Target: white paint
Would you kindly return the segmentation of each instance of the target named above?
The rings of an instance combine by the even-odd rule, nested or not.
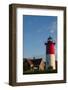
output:
[[[53,10],[44,10],[40,9],[42,10],[35,9],[31,9],[23,8],[25,9],[19,8],[17,10],[17,33],[18,31],[17,36],[17,82],[30,82],[38,80],[39,81],[45,81],[58,80],[62,80],[63,78],[63,36],[64,38],[63,33],[63,11],[61,10],[62,11],[55,10],[57,11]],[[23,15],[43,15],[41,16],[45,15],[52,16],[57,16],[58,18],[58,24],[57,22],[58,25],[58,29],[57,27],[58,33],[58,37],[57,35],[58,39],[57,37],[58,42],[57,40],[58,46],[57,44],[58,48],[57,49],[58,53],[57,51],[58,55],[57,53],[58,67],[58,73],[52,74],[45,74],[41,75],[43,74],[29,75],[22,75],[22,71],[23,61],[22,62],[23,55],[23,51],[22,53],[23,47],[22,48],[23,44],[22,42],[23,40],[22,36],[23,38],[23,29],[22,31],[23,27],[23,21],[22,23],[23,18]],[[60,37],[61,34],[61,39]],[[62,33],[61,31],[62,29]],[[60,67],[61,65],[61,69]]]
[[[54,71],[56,69],[55,64],[55,54],[46,54],[46,68],[47,70],[49,66],[52,66]]]
[[[55,60],[55,54],[50,54],[50,66],[54,67],[53,68],[54,71],[56,69]],[[57,61],[58,61],[58,60],[57,59]]]

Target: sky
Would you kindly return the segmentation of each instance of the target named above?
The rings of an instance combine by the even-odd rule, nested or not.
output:
[[[23,18],[23,24],[24,22],[23,27],[23,33],[24,31],[23,36],[23,41],[24,45],[23,49],[24,53],[24,58],[28,58],[39,57],[46,57],[46,45],[45,47],[44,43],[47,42],[48,37],[51,36],[56,44],[55,49],[57,48],[57,16],[38,16],[24,15]],[[57,50],[56,51],[57,53]]]

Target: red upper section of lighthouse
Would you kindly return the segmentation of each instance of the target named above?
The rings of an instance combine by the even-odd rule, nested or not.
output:
[[[45,43],[46,47],[46,54],[55,54],[55,43],[52,41],[48,39],[48,41],[49,42]]]

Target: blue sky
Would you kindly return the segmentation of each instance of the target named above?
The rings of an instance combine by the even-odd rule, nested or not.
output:
[[[57,47],[57,17],[55,16],[37,16],[25,15],[23,16],[24,26],[23,28],[24,32],[23,30],[24,34],[24,40],[23,41],[24,45],[23,50],[24,48],[24,58],[34,57],[37,56],[35,57],[39,56],[37,57],[41,56],[44,56],[45,58],[46,48],[44,44],[46,41],[47,43],[47,39],[50,35],[52,37],[56,44]]]

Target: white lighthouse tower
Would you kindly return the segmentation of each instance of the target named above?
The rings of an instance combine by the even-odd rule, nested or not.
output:
[[[55,44],[50,36],[47,41],[47,43],[45,43],[46,47],[46,68],[47,70],[50,66],[54,71],[56,69],[55,60]]]

